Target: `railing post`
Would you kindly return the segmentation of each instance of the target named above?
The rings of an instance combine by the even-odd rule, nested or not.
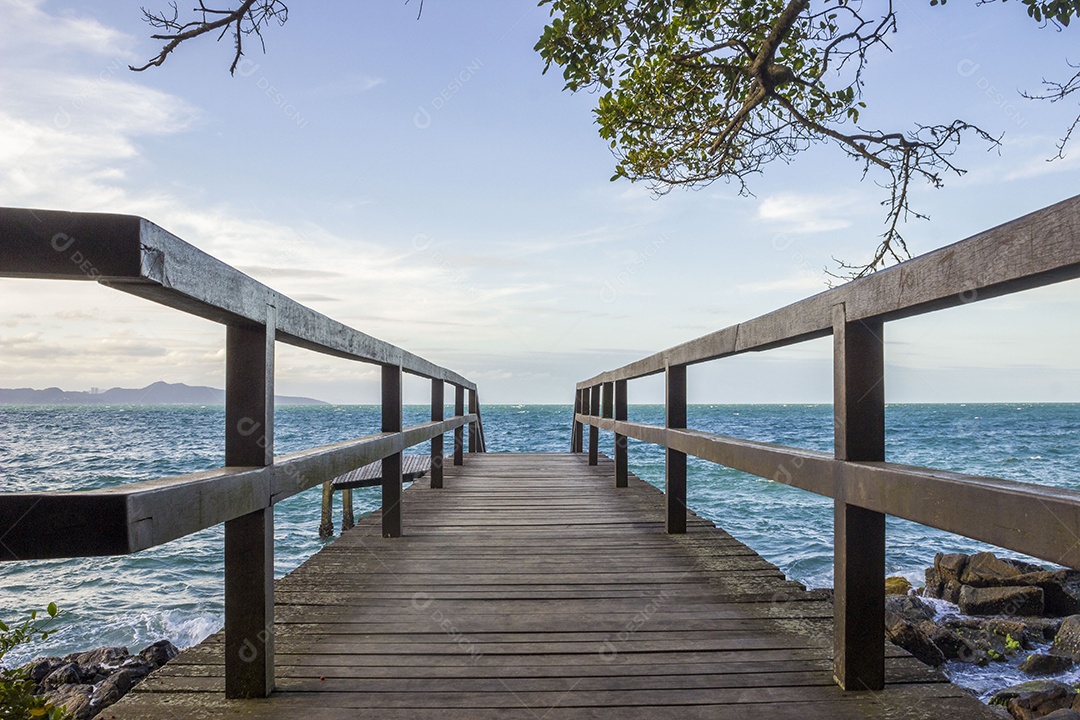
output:
[[[590,423],[589,432],[589,459],[588,464],[594,466],[598,464],[599,438],[599,429],[594,423]],[[600,411],[600,385],[594,385],[589,390],[590,395],[589,402],[589,412],[590,416],[596,416]]]
[[[614,397],[614,386],[613,382],[606,382],[601,384],[601,416],[606,419],[613,419]]]
[[[430,485],[432,489],[443,488],[444,436],[441,434],[432,438],[430,442],[431,456]],[[432,422],[444,420],[444,408],[445,400],[444,396],[445,384],[442,379],[431,379],[431,418]]]
[[[382,530],[384,539],[400,537],[402,533],[402,456],[400,452],[382,459]],[[402,432],[402,371],[399,365],[383,365],[382,370],[382,432]]]
[[[320,537],[332,537],[334,533],[334,529],[332,517],[332,509],[334,492],[333,488],[332,481],[323,482],[322,488],[321,515],[318,533]]]
[[[224,539],[225,583],[225,692],[227,698],[249,698],[266,697],[272,692],[274,684],[273,510],[267,489],[266,507],[226,522]],[[267,305],[266,326],[248,327],[228,325],[226,335],[225,462],[227,466],[267,466],[273,462],[275,308]]]
[[[477,414],[477,422],[476,422],[478,437],[478,449],[480,453],[487,453],[486,444],[486,439],[482,417],[482,411],[477,394],[474,412]]]
[[[583,404],[582,399],[584,390],[575,390],[574,405],[574,417],[572,426],[571,453],[581,453],[583,450],[583,424],[578,420],[577,415],[583,412]]]
[[[623,488],[628,487],[628,440],[626,436],[616,433],[614,438],[615,472],[616,487]],[[619,421],[626,421],[628,416],[627,380],[617,380],[614,384],[614,420]]]
[[[459,426],[454,430],[454,458],[453,463],[457,466],[463,465],[463,454],[464,434],[463,427]],[[455,385],[455,416],[460,416],[464,414],[465,391],[464,387]]]
[[[480,452],[480,447],[479,430],[478,423],[475,422],[468,425],[468,451],[470,454]],[[470,413],[477,413],[479,408],[477,394],[476,390],[469,390],[468,395]]]
[[[686,504],[687,465],[687,454],[666,447],[666,477],[665,484],[666,506],[666,532],[670,534],[685,534],[687,513]],[[686,393],[686,365],[667,365],[665,376],[665,424],[667,428],[684,429],[687,424]]]
[[[835,489],[834,514],[834,678],[844,690],[880,690],[884,688],[885,515],[847,503],[843,486],[838,483]],[[844,304],[834,307],[833,323],[834,349],[834,450],[837,460],[880,461],[885,460],[884,361],[883,322],[878,319],[847,322]]]
[[[342,521],[341,530],[344,532],[354,527],[355,523],[353,501],[351,488],[346,488],[341,491],[342,501]]]

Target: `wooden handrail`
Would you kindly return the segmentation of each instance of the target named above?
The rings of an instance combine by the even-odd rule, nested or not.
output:
[[[281,455],[270,465],[262,467],[227,467],[85,491],[0,493],[0,527],[5,528],[0,551],[0,560],[52,559],[130,554],[171,541],[270,506],[369,463],[375,462],[475,421],[473,414],[409,427],[398,433],[383,433]]]
[[[90,280],[226,325],[225,468],[87,492],[0,493],[0,560],[124,554],[147,548],[225,523],[225,687],[228,698],[265,697],[273,690],[273,506],[281,500],[371,462],[382,461],[382,521],[384,538],[403,534],[401,454],[404,449],[431,439],[432,465],[442,468],[442,434],[455,432],[455,464],[461,464],[460,440],[464,425],[469,427],[471,453],[485,451],[476,385],[455,372],[333,320],[282,295],[144,219],[135,216],[10,208],[0,208],[0,277]],[[347,359],[378,364],[382,371],[382,434],[274,457],[274,347],[278,341]],[[402,428],[402,372],[432,379],[433,422]],[[445,382],[456,388],[456,415],[443,420],[441,406]],[[462,399],[468,390],[472,412],[465,414]]]
[[[1080,569],[1080,492],[885,462],[884,324],[889,321],[1080,277],[1080,195],[954,244],[743,323],[714,332],[577,383],[571,442],[572,452],[583,452],[583,427],[589,425],[589,463],[596,463],[599,428],[615,433],[615,486],[626,486],[626,437],[661,445],[666,451],[667,532],[685,533],[687,454],[826,496],[834,499],[834,675],[845,690],[880,689],[884,686],[883,618],[884,614],[885,515],[893,515],[1071,567]],[[834,401],[834,451],[830,454],[757,442],[686,429],[686,366],[737,354],[785,346],[829,335],[833,335]],[[665,428],[626,421],[626,381],[663,372],[666,376]],[[1031,518],[1048,516],[1053,522],[1032,523]],[[607,400],[614,386],[615,409]]]
[[[137,216],[0,207],[0,240],[4,244],[0,259],[0,277],[45,278],[95,281],[182,311],[228,325],[265,324],[265,307],[275,307],[277,340],[300,347],[353,360],[400,366],[404,372],[476,390],[476,385],[460,375],[391,344],[344,325],[281,294],[175,236],[146,219]]]

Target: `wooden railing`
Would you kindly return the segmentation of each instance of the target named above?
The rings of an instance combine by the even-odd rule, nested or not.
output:
[[[884,324],[893,320],[1080,277],[1080,195],[936,251],[806,299],[750,321],[720,330],[577,383],[571,451],[583,452],[585,424],[589,426],[589,463],[597,463],[598,429],[614,432],[615,484],[624,488],[628,481],[627,437],[666,447],[667,532],[680,534],[686,530],[686,456],[692,456],[834,498],[835,614],[834,669],[836,681],[846,689],[881,689],[884,685],[884,601],[885,515],[892,515],[1075,568],[1080,568],[1080,492],[885,462]],[[686,429],[686,368],[690,365],[743,353],[785,346],[832,334],[834,342],[834,453],[827,454]],[[666,420],[664,428],[627,421],[627,381],[660,373],[666,378]]]
[[[442,486],[443,434],[454,431],[454,464],[463,464],[463,427],[469,426],[469,453],[485,450],[476,384],[420,357],[337,322],[282,295],[140,217],[118,215],[0,208],[0,277],[90,280],[226,325],[225,468],[83,492],[0,493],[0,560],[125,555],[225,523],[225,672],[227,697],[262,697],[273,689],[273,506],[280,501],[371,462],[382,460],[382,532],[387,539],[402,535],[401,454],[406,448],[431,440],[433,488]],[[382,433],[274,457],[274,348],[277,341],[351,360],[379,364],[382,369]],[[402,373],[431,379],[431,422],[402,428]],[[455,387],[455,414],[444,417],[444,383]],[[464,411],[468,391],[470,412]]]

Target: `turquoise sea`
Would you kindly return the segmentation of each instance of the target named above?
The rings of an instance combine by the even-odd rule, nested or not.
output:
[[[140,647],[166,636],[180,646],[192,645],[223,625],[223,527],[218,527],[126,557],[0,563],[0,619],[10,620],[54,600],[67,611],[61,631],[25,653],[62,653],[104,645]],[[211,468],[223,463],[223,409],[199,406],[1,406],[0,411],[0,490],[82,490]],[[890,405],[887,409],[887,458],[893,461],[1061,487],[1080,488],[1080,404],[972,404],[964,405]],[[831,586],[831,500],[690,458],[688,501],[693,510],[716,522],[796,579],[812,587]],[[830,405],[691,405],[687,424],[694,429],[826,451],[832,448],[832,409]],[[570,406],[503,406],[484,407],[488,451],[566,451],[570,443]],[[275,449],[278,454],[377,432],[381,415],[377,406],[280,407],[277,411]],[[972,552],[988,548],[980,543],[890,517],[888,525],[887,572],[909,576],[918,586],[936,551]],[[276,506],[276,570],[279,575],[291,570],[326,543],[317,536],[321,496],[316,488]],[[631,471],[662,488],[664,459],[661,449],[631,440]],[[630,420],[663,424],[663,406],[630,406]],[[371,511],[378,503],[378,488],[356,491],[354,501],[359,513]],[[406,425],[426,421],[427,407],[406,407]],[[612,436],[601,432],[601,450],[611,454]]]

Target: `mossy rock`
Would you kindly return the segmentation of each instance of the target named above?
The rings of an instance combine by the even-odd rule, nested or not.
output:
[[[906,578],[898,576],[885,577],[885,591],[887,595],[907,595],[912,588],[912,585]]]

